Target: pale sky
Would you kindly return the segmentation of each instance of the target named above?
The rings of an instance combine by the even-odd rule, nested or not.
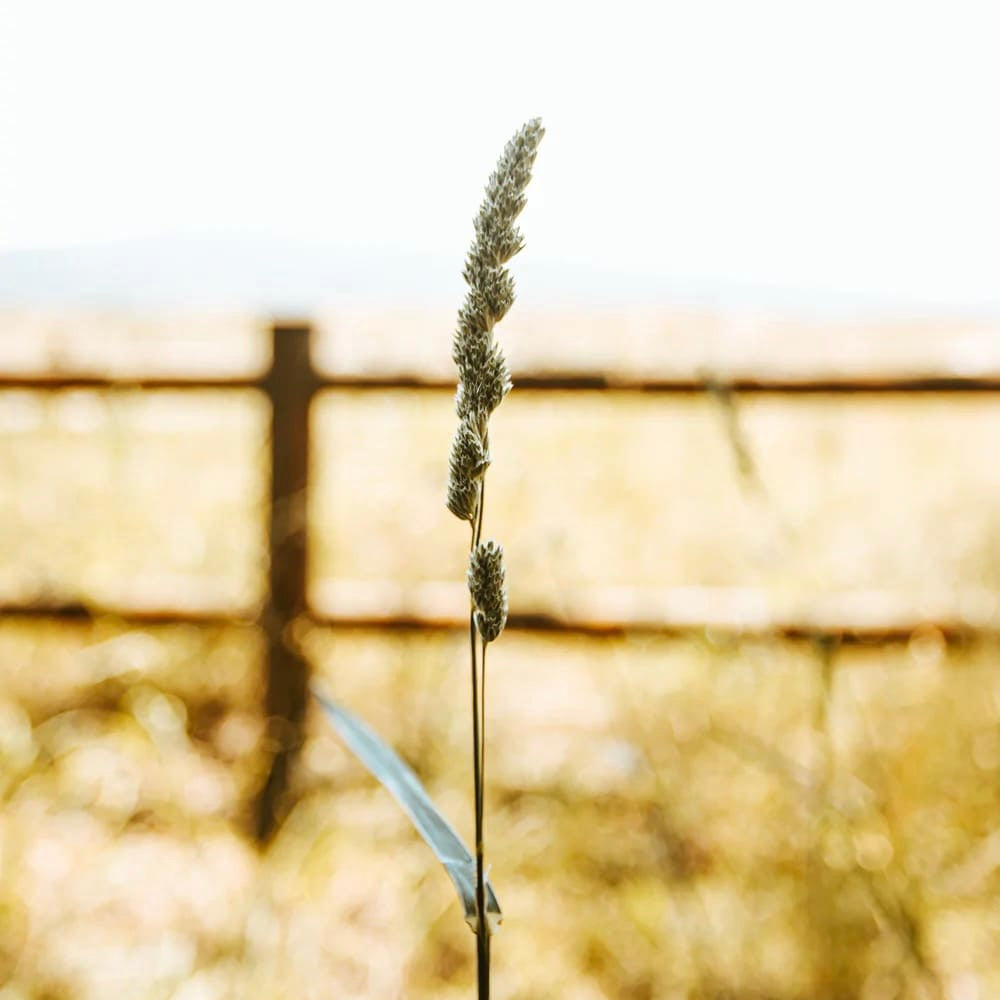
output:
[[[0,0],[0,251],[166,236],[269,236],[337,245],[462,257],[486,178],[508,137],[523,120],[540,114],[547,128],[523,221],[531,253],[554,264],[701,282],[829,290],[948,305],[1000,305],[1000,7],[990,3],[721,2],[565,4],[533,2],[190,2]]]

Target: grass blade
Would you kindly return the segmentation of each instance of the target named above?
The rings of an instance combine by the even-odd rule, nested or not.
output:
[[[466,921],[475,931],[476,921],[475,880],[476,874],[474,858],[454,829],[437,808],[413,771],[366,723],[320,691],[313,685],[313,693],[327,717],[344,742],[380,783],[391,793],[448,873],[460,898]],[[492,887],[487,880],[486,912],[490,931],[494,932],[503,918]]]

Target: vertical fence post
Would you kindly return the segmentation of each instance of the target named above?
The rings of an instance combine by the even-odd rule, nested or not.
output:
[[[267,645],[265,709],[271,764],[255,810],[257,839],[267,841],[280,821],[290,769],[302,742],[302,726],[308,699],[308,666],[291,639],[291,625],[306,609],[307,501],[310,403],[316,387],[310,349],[311,331],[307,323],[276,322],[272,327],[273,363],[264,384],[272,409],[271,438],[271,505],[269,531],[270,563],[268,601],[262,616]]]

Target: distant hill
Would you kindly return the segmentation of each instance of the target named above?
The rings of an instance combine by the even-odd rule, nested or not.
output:
[[[201,305],[279,309],[302,309],[351,297],[423,298],[447,290],[449,271],[442,263],[410,254],[381,255],[370,250],[353,254],[337,248],[260,239],[190,238],[164,238],[85,246],[0,253],[0,304],[119,307]]]
[[[258,237],[243,238],[211,237],[169,237],[62,248],[0,252],[0,307],[70,306],[144,309],[179,306],[205,306],[306,312],[356,301],[419,306],[457,306],[464,290],[460,273],[464,246],[448,257],[404,251],[316,244]],[[927,311],[917,303],[900,303],[887,299],[828,290],[797,290],[751,287],[576,266],[544,260],[536,253],[525,253],[514,265],[520,300],[530,305],[591,306],[700,304],[711,307],[750,306],[817,312],[908,313]]]

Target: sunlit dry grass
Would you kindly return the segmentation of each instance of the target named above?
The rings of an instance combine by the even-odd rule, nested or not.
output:
[[[511,632],[490,685],[492,873],[507,915],[497,956],[496,989],[507,997],[574,996],[918,996],[922,962],[949,982],[974,977],[984,998],[1000,985],[994,950],[1000,870],[995,842],[1000,756],[1000,686],[995,643],[954,650],[919,642],[884,650],[838,651],[828,700],[823,689],[820,653],[808,643],[544,639]],[[5,674],[28,657],[51,672],[44,694],[11,682],[4,700],[3,941],[9,996],[463,996],[473,984],[467,932],[445,879],[387,795],[377,788],[317,716],[296,783],[301,799],[271,851],[260,859],[246,838],[243,805],[259,773],[258,650],[243,630],[204,636],[163,628],[135,634],[7,625],[0,632]],[[412,761],[438,801],[467,830],[463,664],[464,635],[312,631],[303,640],[331,690],[371,720]],[[73,684],[78,659],[105,679],[87,694]]]

